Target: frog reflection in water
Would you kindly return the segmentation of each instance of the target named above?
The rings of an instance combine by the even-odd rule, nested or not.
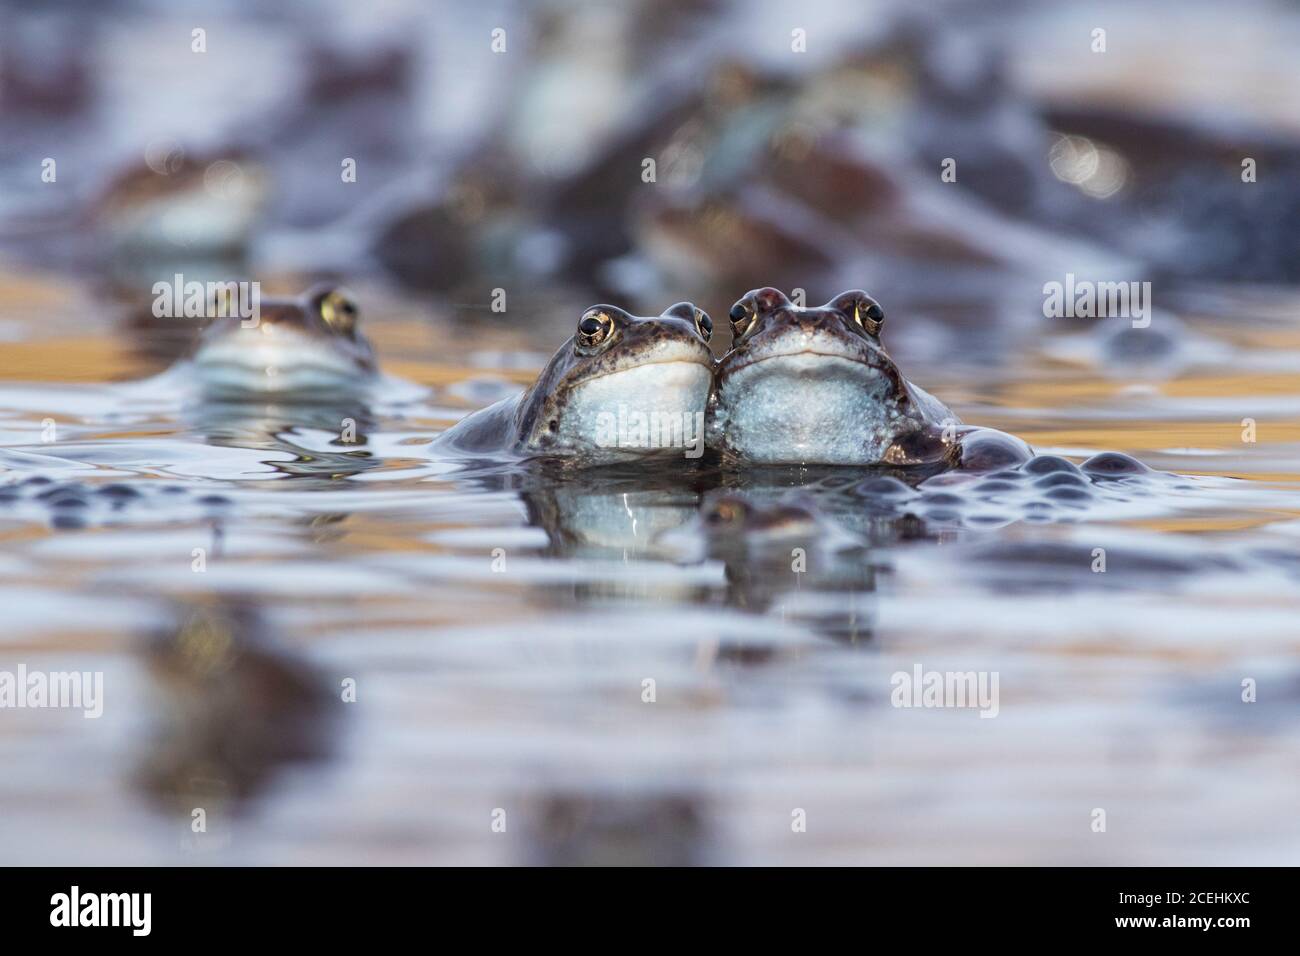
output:
[[[747,293],[730,311],[734,345],[717,366],[709,439],[729,462],[762,465],[808,464],[961,467],[982,470],[1013,465],[1028,459],[1032,451],[1020,440],[993,430],[965,426],[946,406],[922,389],[906,381],[880,341],[885,312],[865,291],[846,291],[820,308],[799,308],[777,289],[766,288]]]
[[[379,379],[373,349],[359,329],[359,310],[347,293],[326,284],[313,288],[299,297],[262,299],[257,316],[247,319],[228,314],[216,318],[205,328],[192,358],[192,368],[199,392],[206,401],[315,401],[323,396],[336,401],[344,396],[359,397]]]
[[[625,460],[656,450],[675,449],[676,456],[699,457],[704,447],[704,417],[710,388],[713,357],[708,345],[713,325],[707,313],[683,301],[656,317],[636,317],[611,305],[593,306],[581,316],[574,336],[563,344],[528,390],[471,414],[439,437],[434,447],[439,454],[470,456],[506,453],[526,458],[543,456],[595,463]]]
[[[732,607],[801,623],[828,637],[853,643],[870,638],[873,612],[864,597],[875,591],[880,568],[871,537],[854,532],[824,510],[816,496],[802,492],[754,493],[720,489],[705,495],[697,515],[683,526],[661,536],[661,543],[676,552],[678,561],[693,562],[707,558],[724,564],[727,582],[726,603]],[[730,642],[719,647],[719,653],[751,659],[760,653],[762,645]]]
[[[270,789],[279,774],[290,767],[323,761],[333,750],[332,704],[336,701],[320,673],[303,660],[279,647],[274,631],[257,605],[240,598],[226,598],[179,610],[175,625],[150,634],[142,647],[157,694],[155,735],[147,743],[137,778],[145,793],[161,807],[189,812],[192,807],[243,809],[251,799]]]

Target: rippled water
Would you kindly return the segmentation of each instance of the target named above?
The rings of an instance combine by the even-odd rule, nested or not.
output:
[[[965,420],[1002,428],[1071,461],[1115,449],[1177,476],[1091,486],[1090,494],[1037,510],[1046,489],[1014,477],[981,494],[941,479],[894,503],[862,490],[855,471],[737,474],[682,464],[575,474],[505,466],[465,472],[430,458],[427,443],[457,416],[527,383],[559,337],[467,316],[435,315],[372,290],[367,323],[391,380],[372,408],[198,408],[185,397],[184,376],[164,375],[90,291],[25,275],[0,283],[0,603],[0,669],[103,671],[104,716],[57,710],[0,711],[0,858],[7,862],[354,862],[1281,863],[1296,859],[1300,609],[1300,329],[1284,321],[1196,322],[1139,365],[1135,343],[1075,326],[1026,335],[1002,366],[958,365],[899,320],[895,353],[911,378],[951,403]],[[745,488],[760,501],[800,486],[854,546],[808,540],[806,572],[793,572],[785,546],[701,547],[696,506],[716,487]],[[892,674],[923,669],[997,672],[999,712],[891,707]],[[1243,679],[1257,682],[1258,701],[1242,702]],[[358,423],[355,443],[339,438],[344,419]],[[1106,833],[1093,832],[1094,808],[1106,810]],[[206,811],[207,832],[193,833],[194,809]]]

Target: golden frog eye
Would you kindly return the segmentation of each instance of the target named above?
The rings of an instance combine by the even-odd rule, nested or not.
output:
[[[694,313],[695,323],[698,332],[706,343],[710,342],[713,329],[713,324],[709,315],[702,310],[697,308]]]
[[[863,330],[872,335],[877,335],[882,327],[885,318],[883,310],[874,300],[866,299],[855,303],[853,311],[853,317],[855,321]]]
[[[588,313],[580,320],[576,337],[577,345],[584,349],[592,349],[600,346],[608,340],[613,329],[613,320],[607,313],[597,311]]]
[[[321,300],[320,309],[321,317],[330,329],[340,334],[350,335],[354,332],[359,315],[359,310],[353,301],[346,295],[339,291],[331,291]]]
[[[753,324],[754,315],[743,302],[738,302],[730,309],[729,316],[734,338],[740,338],[749,331]]]

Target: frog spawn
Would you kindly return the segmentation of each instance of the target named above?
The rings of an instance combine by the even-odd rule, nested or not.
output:
[[[850,493],[871,511],[889,513],[911,513],[938,527],[997,528],[1021,521],[1032,523],[1074,522],[1085,514],[1094,520],[1148,511],[1141,500],[1175,491],[1192,491],[1196,486],[1186,477],[1156,472],[1130,456],[1109,451],[1091,457],[1080,466],[1055,455],[1038,455],[1017,466],[981,473],[958,470],[933,476],[913,488],[893,476],[875,476],[854,486]]]
[[[223,516],[232,503],[227,496],[212,493],[196,494],[179,485],[157,482],[155,487],[141,481],[97,483],[78,481],[58,481],[40,475],[0,486],[0,520],[7,518],[41,521],[54,528],[72,529],[111,524],[124,520],[189,520]]]

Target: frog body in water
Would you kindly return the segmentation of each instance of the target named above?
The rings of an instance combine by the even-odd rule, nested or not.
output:
[[[188,155],[180,148],[121,170],[104,188],[91,207],[91,222],[116,259],[145,256],[151,259],[186,259],[243,254],[270,195],[270,175],[262,163],[239,149],[205,156]]]
[[[940,401],[906,380],[880,341],[885,314],[876,301],[859,289],[843,293],[818,309],[796,306],[777,289],[763,288],[746,294],[730,311],[734,344],[717,366],[715,390],[711,403],[710,442],[730,462],[757,465],[801,464],[966,467],[1001,467],[1028,459],[1033,452],[1022,441],[998,432],[966,426]],[[962,454],[969,439],[971,455]]]
[[[472,413],[440,436],[433,448],[442,455],[466,457],[506,455],[524,458],[551,457],[594,463],[623,460],[657,450],[696,458],[703,451],[705,414],[710,389],[713,357],[707,343],[713,329],[709,316],[689,303],[681,302],[656,317],[636,317],[611,305],[596,305],[583,313],[574,336],[559,348],[529,390]]]
[[[379,378],[373,348],[359,329],[359,310],[351,298],[339,289],[322,284],[297,297],[262,299],[252,317],[229,314],[235,310],[225,308],[203,331],[192,358],[192,370],[200,393],[204,399],[234,401],[273,399],[287,401],[360,395]]]

